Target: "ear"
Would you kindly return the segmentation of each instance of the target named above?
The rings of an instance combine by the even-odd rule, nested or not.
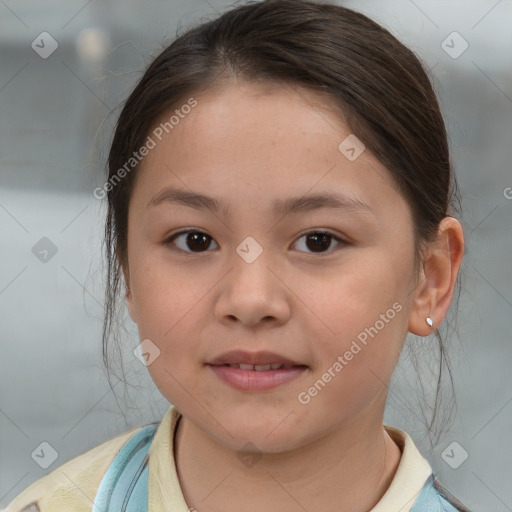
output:
[[[431,244],[425,252],[419,281],[415,291],[415,297],[412,305],[408,328],[411,333],[420,336],[428,336],[439,326],[448,311],[454,292],[456,280],[464,254],[464,239],[462,226],[458,220],[448,216],[441,221],[438,228],[437,238]],[[426,321],[427,316],[433,320],[433,327],[429,326]]]
[[[134,323],[137,323],[136,319],[134,302],[132,293],[130,283],[129,269],[122,265],[122,270],[126,287],[125,298],[129,314]]]

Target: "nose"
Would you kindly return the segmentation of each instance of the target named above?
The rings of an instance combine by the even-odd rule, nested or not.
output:
[[[249,263],[236,253],[231,261],[233,265],[232,269],[220,283],[220,290],[215,306],[215,315],[218,321],[227,324],[232,324],[238,322],[250,327],[254,327],[263,324],[282,325],[289,320],[291,311],[288,290],[278,272],[267,259],[264,252],[254,261]]]

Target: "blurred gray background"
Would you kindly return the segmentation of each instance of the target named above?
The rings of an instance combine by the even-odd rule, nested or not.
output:
[[[103,309],[102,236],[105,202],[93,198],[93,189],[104,182],[104,161],[118,108],[161,45],[191,24],[225,11],[232,2],[207,0],[168,1],[74,0],[0,0],[0,399],[0,507],[6,506],[22,489],[67,460],[132,427],[160,419],[169,406],[152,384],[144,367],[131,353],[138,342],[136,328],[128,319],[124,340],[125,364],[128,386],[115,379],[112,392],[101,361],[101,332]],[[395,377],[385,420],[411,434],[447,488],[475,511],[512,511],[512,405],[511,274],[512,234],[512,62],[512,0],[353,0],[339,3],[364,12],[388,28],[419,55],[431,71],[448,127],[454,164],[461,190],[467,249],[458,314],[458,334],[451,332],[451,355],[458,410],[453,426],[432,450],[418,419],[414,374],[406,356]],[[45,441],[56,450],[57,459],[46,469],[39,466],[31,455]],[[428,359],[430,338],[409,340]]]

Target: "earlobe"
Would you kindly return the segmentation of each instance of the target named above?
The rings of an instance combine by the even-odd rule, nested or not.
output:
[[[432,306],[433,301],[432,290],[429,285],[429,281],[426,272],[425,266],[424,266],[421,273],[415,293],[416,295],[412,307],[409,319],[408,331],[418,336],[426,337],[433,333],[439,322],[435,321],[436,319],[432,312]],[[427,322],[427,318],[430,318],[432,322],[432,327]],[[428,257],[428,254],[425,261],[425,264]]]
[[[408,328],[410,332],[419,336],[428,336],[434,332],[444,318],[449,308],[453,295],[457,277],[464,254],[464,240],[462,227],[459,221],[452,217],[445,217],[439,225],[437,238],[425,252],[422,269],[411,311]]]

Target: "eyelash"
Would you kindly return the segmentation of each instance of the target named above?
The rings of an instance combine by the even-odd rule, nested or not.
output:
[[[343,245],[348,245],[347,241],[339,237],[328,231],[322,230],[311,230],[301,234],[298,238],[297,241],[306,236],[312,234],[324,234],[329,236],[337,242],[339,243],[334,249]],[[215,240],[203,231],[195,229],[189,229],[187,230],[183,230],[176,233],[164,241],[164,245],[169,246],[173,246],[175,239],[182,235],[193,233],[205,235],[213,241]],[[195,252],[187,250],[180,249],[175,246],[170,249],[177,251],[197,255],[211,251],[208,250]],[[318,256],[331,253],[334,251],[332,249],[324,252],[307,252],[307,254]]]

